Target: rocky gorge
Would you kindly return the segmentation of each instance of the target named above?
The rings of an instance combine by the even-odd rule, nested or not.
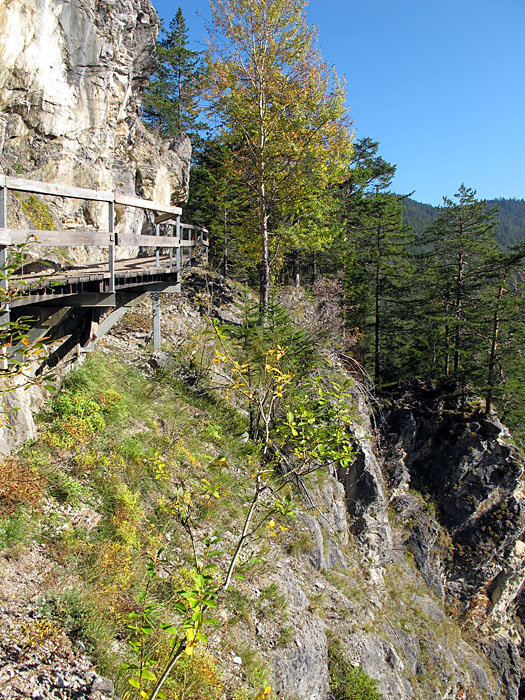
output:
[[[448,387],[414,383],[373,398],[360,374],[349,373],[335,351],[326,350],[330,370],[351,381],[353,459],[350,465],[317,472],[301,484],[297,517],[279,536],[261,541],[256,552],[259,561],[236,584],[205,647],[219,671],[208,697],[251,698],[268,682],[276,696],[287,700],[346,700],[378,696],[386,700],[518,700],[525,697],[522,669],[525,609],[523,457],[495,414],[484,415],[475,398],[461,406]],[[238,327],[244,291],[237,285],[207,271],[195,270],[184,279],[184,294],[163,299],[164,341],[169,350],[153,357],[150,352],[151,320],[143,306],[128,313],[99,346],[95,368],[102,379],[66,384],[62,404],[38,388],[7,395],[7,401],[24,409],[8,415],[17,426],[17,440],[5,440],[0,496],[0,632],[0,697],[75,698],[131,697],[125,679],[104,677],[122,666],[128,645],[121,619],[138,608],[132,594],[144,554],[138,541],[161,546],[168,552],[161,580],[179,580],[184,572],[183,534],[163,512],[162,470],[172,457],[178,479],[194,470],[201,481],[218,459],[229,460],[228,479],[240,479],[241,465],[249,463],[244,413],[228,408],[223,419],[215,399],[205,404],[195,390],[201,380],[208,316]],[[162,143],[140,121],[140,93],[152,69],[158,19],[148,0],[11,0],[0,6],[0,29],[8,39],[0,48],[0,168],[4,172],[81,186],[107,188],[169,202],[182,202],[187,193],[191,147],[187,138]],[[105,212],[97,206],[55,199],[48,206],[57,226],[103,226]],[[298,295],[285,303],[296,325],[319,315],[315,300]],[[125,422],[111,424],[110,415],[127,381],[132,381]],[[84,425],[67,402],[72,395],[89,417],[86,400],[91,384],[95,384],[89,407],[98,420]],[[340,668],[355,671],[353,690],[342,696],[334,681]],[[239,512],[221,511],[224,540],[231,539]],[[31,222],[31,211],[12,201],[13,226]],[[179,391],[166,397],[155,377],[167,375]],[[119,225],[135,230],[149,223],[129,214]],[[376,681],[375,696],[366,696],[361,674]],[[72,260],[88,260],[87,250],[72,250]],[[111,618],[112,627],[97,634],[105,618]],[[13,531],[16,522],[26,523],[22,535]],[[152,476],[145,488],[138,473]],[[107,428],[108,443],[96,442]],[[34,498],[23,484],[34,484]],[[139,403],[152,394],[151,405]],[[12,488],[23,494],[12,500]],[[133,403],[143,412],[135,417]]]

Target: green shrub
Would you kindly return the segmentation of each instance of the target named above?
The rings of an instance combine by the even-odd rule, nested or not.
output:
[[[99,599],[88,590],[81,590],[73,588],[68,590],[53,600],[47,603],[48,610],[46,611],[54,620],[58,621],[69,638],[80,640],[97,661],[100,672],[110,672],[112,676],[117,673],[117,663],[119,662],[109,650],[110,644],[115,638],[117,631],[115,624],[108,612],[103,610],[104,601]]]
[[[205,653],[197,653],[190,657],[183,655],[175,667],[170,678],[166,684],[167,698],[175,700],[221,700],[224,696],[220,674],[215,661],[211,656]]]
[[[55,229],[53,215],[47,206],[34,195],[31,195],[23,200],[19,195],[24,213],[33,224],[36,230],[51,230]]]
[[[377,682],[368,676],[364,670],[360,667],[353,667],[346,660],[343,655],[340,641],[334,638],[329,641],[329,652],[328,656],[330,677],[330,686],[334,700],[382,700],[381,696],[378,692],[376,686]]]
[[[89,488],[76,478],[68,474],[61,471],[55,471],[48,474],[47,477],[50,487],[50,494],[60,502],[64,503],[68,503],[74,507],[78,507],[80,504],[87,503],[91,500],[93,494]]]
[[[11,550],[15,547],[28,543],[34,535],[34,521],[29,513],[24,508],[20,507],[9,516],[4,518],[0,518],[0,551],[7,549]]]

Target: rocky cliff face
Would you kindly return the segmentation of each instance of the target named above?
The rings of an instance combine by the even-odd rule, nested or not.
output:
[[[29,178],[91,188],[109,190],[155,199],[163,203],[183,202],[187,195],[191,146],[187,137],[163,142],[144,129],[139,117],[142,90],[154,67],[158,19],[149,0],[11,0],[0,5],[0,33],[3,38],[0,47],[0,171]],[[107,227],[107,205],[56,199],[49,205],[57,226],[61,221],[66,229],[81,226]],[[143,213],[127,210],[116,213],[121,231],[141,231]],[[13,199],[11,224],[25,221],[21,207]]]
[[[386,445],[384,464],[394,518],[401,527],[403,544],[413,556],[415,564],[428,587],[458,615],[464,629],[477,630],[484,654],[494,664],[502,698],[520,698],[520,666],[518,650],[524,644],[520,615],[525,585],[524,550],[525,502],[523,487],[523,460],[519,455],[508,432],[495,415],[485,416],[474,403],[466,409],[442,387],[427,384],[407,386],[386,400],[382,417],[382,430]]]
[[[523,531],[522,460],[517,456],[508,433],[495,416],[485,417],[475,411],[465,412],[435,387],[413,385],[384,400],[380,414],[372,421],[370,405],[356,382],[353,392],[355,462],[340,473],[317,473],[303,483],[298,500],[300,510],[289,531],[267,543],[256,573],[235,584],[234,597],[220,610],[221,628],[210,637],[210,651],[219,661],[227,683],[248,672],[248,662],[235,655],[238,649],[249,650],[255,668],[266,669],[277,698],[300,700],[331,700],[330,677],[335,668],[361,667],[375,681],[381,700],[519,700],[524,610],[522,550]],[[196,271],[186,277],[185,294],[163,301],[164,341],[177,350],[163,353],[172,373],[194,390],[198,378],[188,364],[177,364],[181,348],[205,329],[201,310],[226,322],[239,322],[234,310],[242,292],[221,278]],[[151,320],[146,308],[137,308],[105,337],[100,352],[119,357],[151,378],[153,363],[145,360]],[[170,436],[178,418],[173,424],[155,424],[156,434]],[[17,597],[21,615],[30,617],[32,602]],[[82,503],[61,514],[76,524]],[[199,426],[213,420],[213,413],[198,413]],[[200,450],[215,455],[212,443]],[[342,374],[343,368],[334,361],[332,370]]]
[[[140,119],[142,91],[155,65],[155,44],[159,20],[149,0],[10,0],[0,4],[0,173],[32,179],[102,190],[114,190],[167,203],[185,202],[188,191],[191,145],[186,135],[170,141],[159,139],[145,128]],[[8,226],[31,229],[38,228],[73,229],[81,227],[108,230],[108,204],[60,198],[47,197],[32,201],[30,195],[10,196],[8,203]],[[43,401],[42,391],[36,387],[28,391],[18,390],[4,397],[3,403],[8,409],[9,430],[0,425],[0,453],[5,453],[35,433],[31,414]],[[48,262],[64,265],[107,260],[107,250],[102,248],[46,248],[32,244],[30,252],[35,258],[45,257]],[[116,206],[116,227],[122,233],[139,233],[151,223],[141,210]],[[132,257],[139,251],[119,248],[117,257]]]
[[[496,418],[465,412],[431,386],[408,387],[386,401],[376,431],[364,396],[355,389],[355,461],[337,474],[322,474],[308,484],[297,538],[275,546],[261,579],[243,584],[243,593],[255,604],[264,588],[275,587],[282,599],[288,625],[276,631],[274,618],[252,613],[250,623],[236,635],[261,652],[273,671],[273,685],[281,697],[320,700],[330,699],[328,659],[337,651],[347,665],[359,665],[374,679],[384,700],[480,700],[517,700],[520,696],[520,651],[525,612],[523,463],[512,446],[509,434]],[[10,0],[0,5],[0,171],[10,174],[92,188],[111,189],[168,202],[186,198],[191,148],[187,139],[161,143],[145,130],[139,119],[140,92],[151,70],[158,21],[149,0]],[[105,206],[57,198],[48,205],[57,225],[106,227]],[[190,324],[200,323],[195,304],[182,301],[165,310],[177,328],[173,343],[187,337]],[[120,230],[135,230],[143,225],[142,213],[118,212]],[[129,326],[107,339],[129,355],[134,342]],[[12,199],[12,222],[32,228],[18,200]],[[34,430],[27,392],[24,416],[28,431]],[[75,260],[87,259],[88,252],[76,251]],[[226,314],[222,301],[216,313]]]

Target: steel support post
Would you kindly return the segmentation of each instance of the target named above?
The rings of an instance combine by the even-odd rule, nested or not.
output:
[[[153,327],[153,342],[154,350],[159,351],[161,348],[161,325],[160,302],[160,292],[152,292],[151,296],[152,298],[152,305]]]

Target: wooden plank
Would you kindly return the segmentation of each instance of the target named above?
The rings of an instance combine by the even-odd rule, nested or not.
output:
[[[67,247],[82,246],[108,246],[112,241],[109,233],[81,229],[53,231],[33,229],[3,229],[3,232],[10,236],[12,243],[30,243],[37,242],[42,244]]]
[[[172,213],[166,213],[168,214],[163,214],[158,216],[154,218],[154,222],[155,224],[159,224],[172,219],[175,219],[177,215]]]
[[[39,194],[45,194],[73,198],[108,202],[113,201],[114,196],[112,192],[75,187],[61,184],[49,183],[8,176],[5,176],[5,185],[10,189],[29,192]]]
[[[117,245],[122,246],[135,246],[158,247],[175,248],[182,244],[181,243],[178,238],[166,236],[155,236],[128,234],[117,234]]]
[[[175,215],[179,215],[183,212],[181,208],[153,201],[130,196],[115,192],[114,196],[114,200],[116,204],[157,211],[164,213],[170,213]]]

